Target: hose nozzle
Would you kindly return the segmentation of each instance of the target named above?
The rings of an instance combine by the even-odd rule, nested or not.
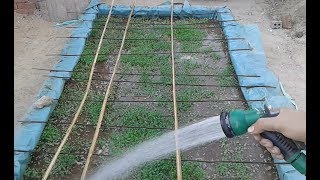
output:
[[[260,112],[256,110],[251,109],[249,110],[241,110],[237,109],[239,110],[235,110],[228,112],[222,112],[220,115],[220,121],[223,131],[228,138],[233,138],[231,137],[242,135],[246,133],[247,133],[247,129],[258,120],[261,116]]]
[[[239,110],[239,109],[228,112],[222,112],[220,115],[220,121],[221,127],[226,137],[231,138],[235,136],[243,135],[243,134],[247,133],[247,129],[253,124],[261,117],[272,117],[277,116],[280,112],[271,112],[266,106],[264,114],[254,109],[246,110]],[[306,171],[306,157],[294,142],[294,141],[280,134],[282,133],[265,131],[266,132],[261,133],[261,136],[271,141],[274,145],[278,147],[283,155],[285,160],[293,166],[297,170],[302,174],[305,175]]]

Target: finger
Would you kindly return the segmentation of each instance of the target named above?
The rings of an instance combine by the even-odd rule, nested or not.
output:
[[[275,146],[273,146],[271,150],[271,153],[275,155],[282,155],[282,154],[279,148]]]
[[[253,135],[254,139],[258,141],[262,140],[261,139],[261,137],[258,133],[257,135]]]
[[[282,154],[280,155],[274,155],[274,157],[280,160],[283,160],[284,158]]]
[[[272,148],[274,146],[272,142],[270,140],[263,138],[261,138],[260,143],[262,145],[268,148]]]
[[[259,134],[264,131],[277,131],[277,129],[274,122],[275,120],[271,118],[260,118],[257,122],[250,127],[248,129],[248,133],[253,134]]]
[[[273,154],[272,151],[273,147],[266,147],[266,148],[271,154],[275,155],[277,154]]]

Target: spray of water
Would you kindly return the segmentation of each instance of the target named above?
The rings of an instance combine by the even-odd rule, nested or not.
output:
[[[106,165],[98,170],[94,175],[89,178],[91,180],[96,180],[115,179],[121,177],[123,178],[129,174],[132,170],[145,163],[153,160],[162,158],[171,154],[176,151],[176,146],[175,139],[179,140],[178,141],[178,147],[181,151],[190,149],[190,148],[198,146],[225,137],[220,125],[219,116],[215,116],[217,117],[212,117],[199,122],[179,129],[179,130],[166,133],[159,137],[142,143],[137,146],[122,156]]]

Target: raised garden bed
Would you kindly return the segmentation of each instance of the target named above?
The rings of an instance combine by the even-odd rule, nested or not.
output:
[[[170,19],[153,19],[133,18],[128,32],[119,66],[112,89],[112,95],[109,100],[96,148],[89,167],[89,175],[97,168],[135,145],[148,139],[157,136],[174,128],[172,93],[172,75],[170,54],[165,54],[171,50],[170,37]],[[226,44],[218,22],[206,19],[175,19],[174,25],[177,102],[179,121],[179,126],[197,122],[206,117],[219,115],[222,110],[230,110],[236,108],[247,108],[228,54]],[[120,45],[126,23],[126,19],[112,17],[110,21],[108,27],[96,67],[89,95],[80,117],[54,167],[49,179],[79,179],[89,150],[105,91],[111,75]],[[75,68],[71,78],[66,84],[61,97],[44,130],[39,143],[35,151],[24,175],[24,179],[40,179],[46,169],[82,99],[94,57],[96,51],[104,23],[106,17],[99,17],[95,23],[79,62]],[[182,159],[212,161],[239,161],[272,162],[271,155],[250,136],[243,136],[232,139],[224,139],[192,149],[182,153]],[[211,163],[182,161],[182,168],[183,179],[217,179],[221,178],[250,179],[277,179],[277,172],[272,164],[222,162]],[[176,165],[174,160],[159,160],[151,162],[132,173],[130,179],[176,179]]]

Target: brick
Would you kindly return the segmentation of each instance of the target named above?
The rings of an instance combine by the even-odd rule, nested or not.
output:
[[[28,2],[32,3],[36,3],[40,0],[28,0]]]
[[[14,0],[15,3],[23,3],[29,1],[27,0]]]
[[[282,27],[286,29],[290,29],[294,26],[293,25],[292,19],[290,15],[286,15],[281,17],[282,23]]]
[[[15,11],[18,13],[22,14],[26,14],[30,15],[34,13],[34,10],[30,9],[16,9]]]
[[[272,21],[271,24],[271,28],[274,29],[278,29],[282,28],[282,22],[280,21]]]
[[[35,3],[25,2],[27,3],[16,3],[17,5],[17,9],[30,9],[35,10],[36,8]]]

